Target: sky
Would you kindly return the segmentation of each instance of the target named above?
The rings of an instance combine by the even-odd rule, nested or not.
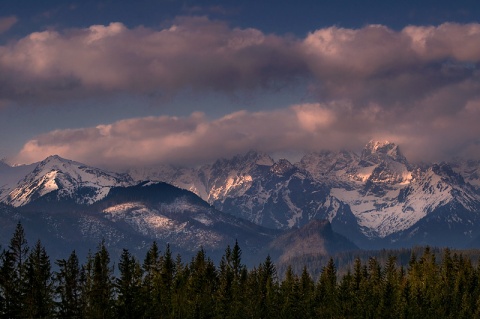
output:
[[[53,1],[1,0],[0,5],[0,157],[11,163],[32,163],[54,154],[88,164],[113,169],[159,164],[195,165],[253,150],[274,154],[298,154],[326,149],[359,151],[371,139],[396,142],[410,161],[445,161],[454,155],[480,160],[480,3],[476,1],[290,1],[179,1],[175,0],[99,1]]]

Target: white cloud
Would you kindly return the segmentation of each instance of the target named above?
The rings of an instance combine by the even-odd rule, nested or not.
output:
[[[341,148],[358,150],[371,138],[387,138],[401,144],[407,156],[412,160],[431,160],[465,150],[471,155],[479,151],[477,146],[480,128],[477,124],[479,100],[470,101],[462,113],[454,117],[437,116],[429,122],[417,121],[407,117],[397,118],[395,122],[389,121],[390,114],[375,114],[377,107],[373,105],[365,113],[357,113],[350,105],[337,103],[327,104],[310,104],[296,105],[289,108],[260,112],[239,111],[210,121],[201,113],[195,113],[187,117],[176,117],[168,116],[140,118],[120,121],[111,124],[81,129],[56,130],[28,141],[14,161],[27,163],[41,160],[51,154],[57,154],[91,164],[114,168],[159,163],[192,164],[210,161],[220,157],[227,157],[253,149],[272,153],[292,151],[316,151],[324,149],[337,150]],[[388,119],[379,122],[379,117]]]
[[[379,25],[370,25],[360,29],[327,28],[314,31],[303,39],[265,34],[259,30],[232,28],[222,22],[200,17],[178,18],[173,25],[159,30],[141,27],[130,29],[120,23],[74,30],[38,32],[0,47],[0,100],[21,103],[25,100],[37,103],[123,92],[141,94],[155,92],[170,95],[186,88],[197,92],[214,91],[228,94],[240,91],[256,91],[289,84],[299,77],[306,80],[318,103],[297,105],[287,109],[255,112],[238,111],[212,121],[197,112],[189,117],[158,117],[127,120],[91,128],[50,132],[26,143],[18,158],[24,161],[33,161],[54,153],[84,161],[122,165],[136,162],[175,161],[187,162],[202,161],[246,151],[251,148],[274,152],[292,149],[315,150],[322,148],[359,147],[371,138],[390,139],[404,144],[405,153],[416,159],[435,159],[467,150],[472,155],[478,147],[480,83],[480,24],[443,24],[439,26],[410,26],[398,31]]]
[[[198,17],[194,18],[179,18],[175,24],[168,28],[157,30],[140,27],[129,29],[120,23],[112,23],[107,26],[96,25],[88,28],[61,32],[51,30],[34,33],[20,40],[0,47],[0,65],[6,74],[0,79],[7,89],[0,91],[1,97],[17,101],[26,99],[45,100],[88,96],[123,91],[140,94],[154,92],[170,94],[184,88],[229,92],[260,87],[269,87],[279,81],[288,81],[291,76],[301,73],[302,63],[295,54],[295,42],[272,35],[266,35],[256,29],[231,29],[224,23]]]

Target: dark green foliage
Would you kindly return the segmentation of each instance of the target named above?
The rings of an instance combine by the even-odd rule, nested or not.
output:
[[[115,285],[117,292],[116,318],[138,318],[142,317],[143,313],[141,289],[142,287],[142,270],[140,265],[136,259],[125,249],[124,249],[119,261],[118,268],[121,274],[115,281]]]
[[[328,263],[323,269],[319,281],[315,290],[315,313],[320,317],[330,318],[334,318],[339,312],[340,308],[339,306],[337,286],[337,277],[336,268],[332,258],[331,257]]]
[[[54,295],[53,276],[51,270],[51,266],[49,258],[45,250],[40,241],[37,242],[27,259],[25,265],[25,277],[24,281],[25,285],[22,285],[24,290],[24,303],[22,311],[22,316],[28,318],[48,318],[52,317],[54,306],[53,299]]]
[[[2,298],[2,306],[1,313],[3,318],[18,318],[22,317],[25,304],[25,294],[26,290],[25,283],[25,264],[28,254],[29,249],[23,227],[20,223],[18,223],[9,245],[8,250],[3,253],[2,263],[0,266],[0,287]]]
[[[144,309],[145,313],[145,318],[153,318],[160,311],[160,307],[159,303],[160,293],[158,285],[156,283],[160,273],[160,253],[156,242],[153,242],[152,246],[148,251],[145,258],[144,262],[142,266],[143,274],[143,282],[141,290],[143,300],[142,305]]]
[[[218,287],[218,277],[216,269],[212,261],[206,257],[205,251],[201,249],[192,260],[189,266],[188,275],[185,288],[186,300],[184,318],[212,318],[215,313],[215,293]]]
[[[74,250],[67,260],[63,259],[57,261],[58,270],[55,275],[55,280],[56,284],[55,291],[57,299],[57,313],[60,318],[79,318],[83,317],[83,311],[81,295],[82,291],[81,282],[82,284],[79,260]]]
[[[85,269],[85,276],[84,289],[83,293],[85,298],[85,316],[88,318],[115,318],[114,304],[113,300],[114,288],[113,266],[110,265],[110,257],[104,242],[102,241],[93,257],[89,256]]]
[[[52,276],[48,255],[39,241],[29,250],[22,227],[18,225],[8,248],[0,253],[0,318],[229,318],[422,318],[480,318],[480,267],[473,263],[470,254],[446,249],[442,252],[428,247],[421,250],[409,251],[410,255],[378,254],[367,259],[353,258],[351,268],[339,274],[335,258],[329,258],[317,272],[319,278],[315,280],[305,266],[298,272],[291,266],[286,268],[281,280],[277,276],[277,267],[269,256],[255,268],[248,270],[241,262],[242,251],[236,242],[233,248],[227,247],[218,268],[208,257],[202,248],[189,263],[184,264],[180,256],[173,258],[169,245],[162,254],[154,242],[141,265],[128,250],[124,250],[117,265],[118,271],[115,275],[105,243],[100,243],[96,252],[90,254],[84,264],[80,264],[74,251],[67,259],[56,260],[57,270]]]

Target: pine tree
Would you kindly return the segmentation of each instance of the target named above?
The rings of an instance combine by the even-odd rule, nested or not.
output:
[[[304,266],[302,272],[300,279],[300,294],[301,298],[300,307],[300,312],[306,314],[305,318],[309,318],[313,317],[313,304],[315,285],[313,280],[308,271],[306,266]]]
[[[352,307],[360,317],[365,317],[367,312],[366,301],[368,297],[367,287],[366,282],[368,279],[368,272],[362,263],[359,257],[357,257],[354,262],[352,278],[351,285],[352,285],[350,290],[352,295],[351,304],[352,302]]]
[[[395,256],[390,255],[385,266],[383,288],[380,305],[379,303],[378,313],[381,318],[396,318],[399,311],[399,299],[398,295],[399,289],[399,283],[398,281],[399,277],[397,273],[396,258]]]
[[[29,249],[23,227],[20,223],[18,223],[9,245],[8,250],[4,252],[2,260],[2,266],[0,270],[0,290],[2,291],[3,299],[3,303],[2,316],[6,318],[17,318],[21,316],[25,303],[25,289],[23,289],[25,281],[25,262],[27,258]]]
[[[57,302],[57,316],[61,318],[81,318],[83,314],[81,280],[81,272],[78,258],[75,251],[72,252],[67,260],[63,259],[55,261],[58,267],[58,270],[55,274],[55,279],[56,285],[55,289]]]
[[[219,267],[219,281],[216,299],[217,299],[217,305],[216,312],[218,318],[230,318],[232,310],[233,290],[234,273],[231,264],[231,251],[230,246],[227,246],[224,254],[221,259]]]
[[[285,278],[282,282],[280,286],[280,292],[281,296],[280,305],[281,305],[280,314],[281,318],[304,318],[305,313],[301,312],[300,307],[301,296],[299,278],[294,274],[291,266],[289,265],[286,272]]]
[[[154,318],[160,311],[160,307],[159,296],[161,292],[158,287],[156,278],[158,278],[160,273],[160,254],[157,243],[154,241],[151,246],[147,253],[142,266],[143,270],[143,276],[142,293],[143,303],[145,311],[145,318]]]
[[[453,303],[452,292],[454,290],[455,280],[454,266],[452,257],[450,249],[446,248],[443,252],[442,261],[440,268],[440,279],[438,293],[439,307],[441,308],[441,312],[448,318],[452,312]]]
[[[258,285],[256,295],[251,297],[255,299],[257,314],[260,318],[269,318],[274,317],[279,307],[278,300],[278,281],[276,268],[269,254],[266,258],[264,263],[260,264],[256,273],[252,274],[253,278],[257,277],[256,281],[252,282],[257,285]]]
[[[349,268],[349,270],[342,278],[339,284],[338,289],[339,316],[343,318],[351,318],[357,315],[357,310],[355,307],[356,305],[355,300],[355,296],[352,289],[354,285],[353,282],[354,278]]]
[[[188,304],[188,284],[190,275],[190,271],[189,267],[183,264],[180,253],[175,258],[175,269],[176,271],[173,285],[172,296],[172,318],[181,319],[187,317],[188,309],[184,306]]]
[[[160,269],[159,276],[159,286],[161,290],[160,299],[160,312],[168,316],[172,315],[172,297],[173,287],[175,275],[175,263],[172,257],[171,249],[169,244],[167,244],[165,251],[161,259]]]
[[[334,318],[338,312],[339,308],[338,307],[337,284],[337,278],[336,267],[334,263],[333,258],[330,258],[328,263],[323,269],[315,292],[316,308],[315,310],[317,315],[324,318]]]
[[[245,265],[242,262],[242,251],[239,245],[237,239],[234,246],[232,250],[230,262],[233,273],[232,290],[232,299],[231,312],[230,319],[239,318],[237,319],[243,318],[246,295],[245,294],[245,289],[247,280],[247,276],[248,272]]]
[[[144,309],[142,303],[141,294],[142,274],[140,265],[135,258],[131,255],[127,249],[123,249],[118,266],[121,275],[116,279],[115,284],[118,296],[117,303],[117,314],[116,318],[142,318]]]
[[[93,275],[93,270],[94,258],[92,253],[90,249],[87,255],[86,262],[80,266],[80,303],[82,311],[82,316],[79,318],[87,318],[92,312],[92,302],[91,304],[92,297]]]
[[[190,272],[187,285],[187,303],[188,307],[187,312],[187,317],[194,318],[212,318],[215,312],[215,307],[214,298],[218,280],[216,269],[212,261],[208,258],[206,256],[204,249],[202,248],[193,259],[189,266]]]
[[[15,283],[12,279],[14,272],[14,261],[13,257],[9,251],[3,251],[1,256],[0,273],[0,314],[1,318],[8,318],[13,317],[12,304],[14,301]]]
[[[29,318],[48,318],[52,317],[54,306],[53,300],[54,294],[53,277],[50,260],[45,250],[39,239],[25,262],[24,293],[24,300],[25,300],[22,311],[22,316]]]
[[[105,245],[105,242],[102,240],[94,256],[89,258],[85,270],[85,288],[87,308],[86,309],[86,318],[114,318],[113,288],[114,288],[113,268],[110,264],[110,257]]]

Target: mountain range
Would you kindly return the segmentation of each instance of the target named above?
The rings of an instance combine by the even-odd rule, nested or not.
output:
[[[292,163],[285,159],[275,160],[267,154],[253,151],[196,168],[165,165],[130,169],[122,172],[111,172],[53,155],[38,163],[14,167],[0,162],[0,216],[3,229],[1,243],[8,243],[8,230],[20,219],[32,236],[39,237],[59,249],[83,242],[85,250],[103,238],[115,249],[127,248],[144,251],[153,240],[170,244],[180,252],[193,252],[201,247],[218,255],[224,247],[237,239],[248,255],[271,253],[284,259],[295,255],[301,246],[305,254],[324,253],[357,248],[370,249],[429,245],[459,247],[477,247],[480,243],[480,161],[456,159],[449,162],[413,164],[402,154],[398,145],[388,142],[370,141],[360,154],[347,151],[324,151],[306,154],[298,162]]]
[[[228,160],[223,159],[196,169],[177,168],[170,166],[128,171],[129,176],[138,181],[144,179],[164,181],[192,191],[222,211],[270,228],[286,229],[302,226],[315,219],[329,220],[333,229],[349,238],[362,248],[398,247],[427,244],[444,246],[463,247],[473,245],[480,233],[478,219],[480,211],[480,161],[456,159],[450,162],[413,164],[409,162],[395,143],[370,141],[360,154],[346,151],[325,151],[307,154],[296,164],[283,159],[276,161],[266,154],[251,152]]]

